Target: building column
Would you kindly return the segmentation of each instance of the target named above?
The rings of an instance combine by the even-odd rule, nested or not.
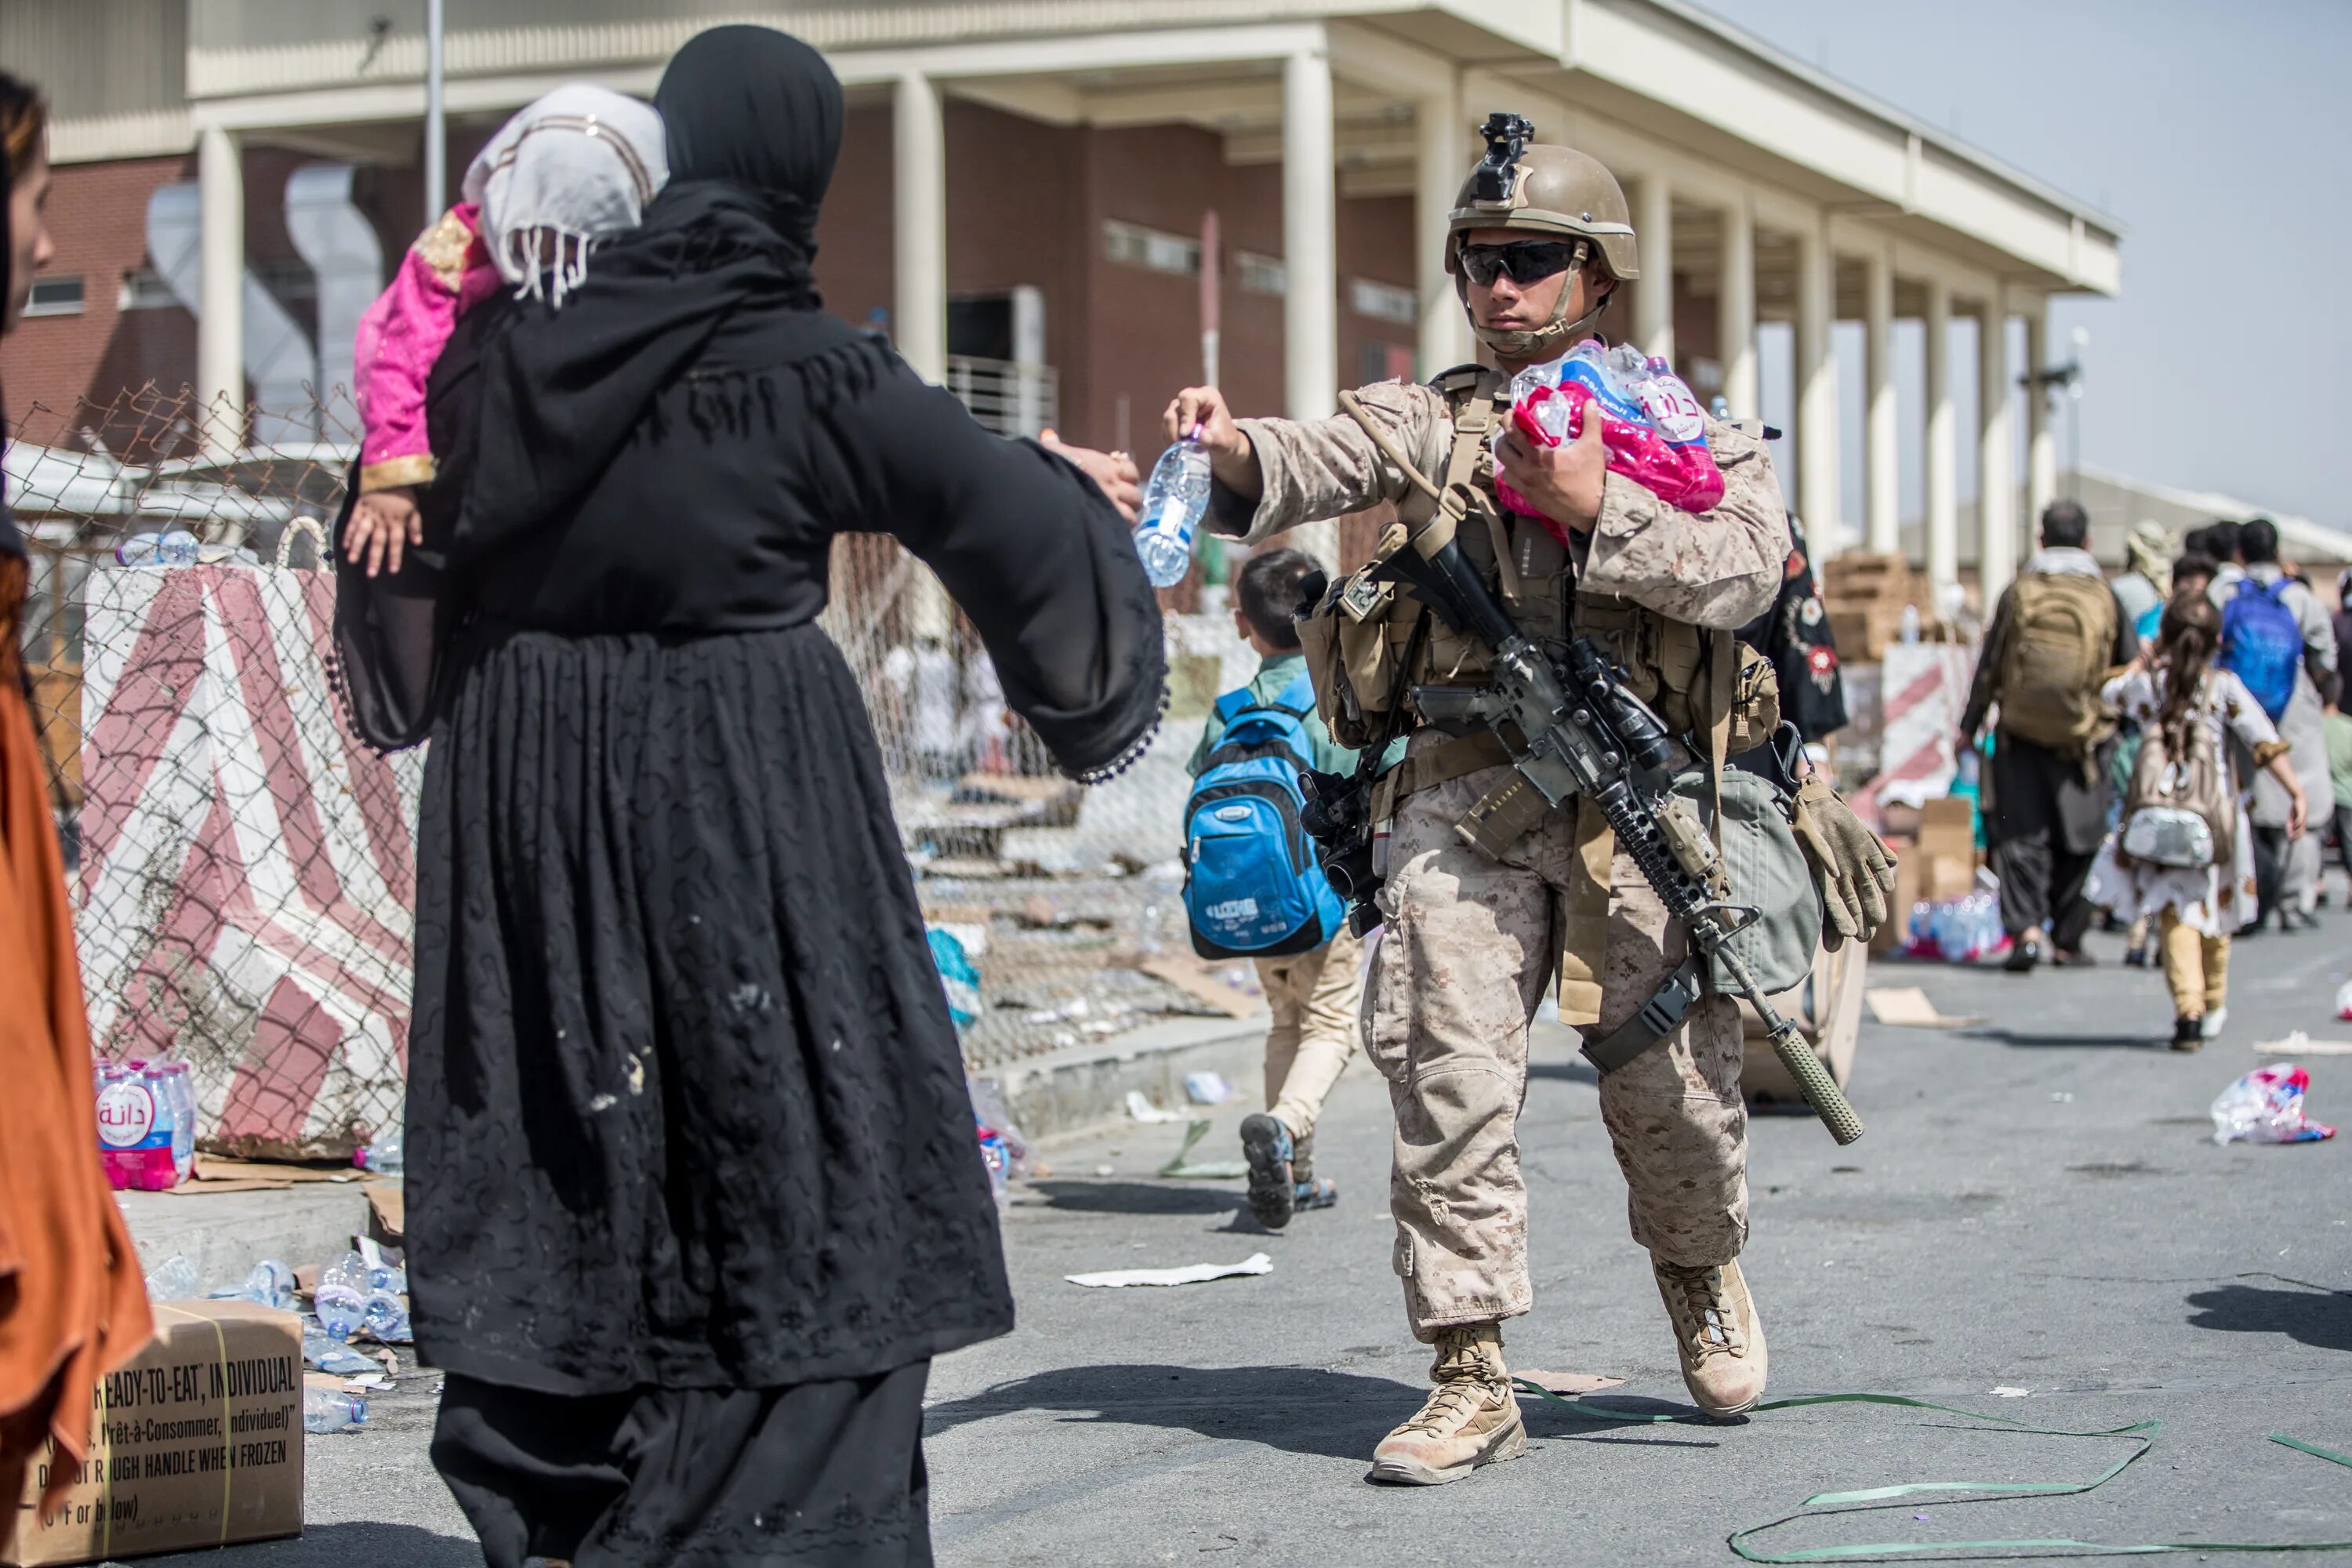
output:
[[[1743,198],[1723,210],[1718,312],[1718,336],[1724,378],[1723,393],[1734,419],[1752,419],[1760,416],[1760,378],[1756,346],[1756,303],[1753,218]]]
[[[1816,554],[1828,557],[1842,552],[1846,542],[1841,514],[1840,420],[1832,330],[1835,313],[1834,259],[1824,232],[1818,226],[1798,234],[1797,321],[1795,330],[1796,423],[1799,464],[1798,507]]]
[[[1666,178],[1655,174],[1643,180],[1637,187],[1633,217],[1641,277],[1635,285],[1633,340],[1645,354],[1674,361],[1673,275],[1674,253],[1671,189]]]
[[[1417,109],[1416,228],[1416,285],[1420,301],[1418,362],[1423,378],[1474,359],[1475,352],[1460,295],[1444,266],[1447,218],[1469,169],[1458,81],[1450,72],[1444,91],[1421,100]]]
[[[201,278],[199,298],[196,388],[203,440],[208,455],[217,458],[234,453],[244,445],[247,392],[243,357],[243,306],[245,203],[239,142],[232,132],[208,125],[198,133]]]
[[[2047,335],[2047,299],[2036,300],[2025,313],[2026,332],[2028,436],[2028,521],[2037,525],[2042,513],[2058,496],[2057,450],[2050,417],[2050,389],[2040,382],[2041,374],[2049,368]]]
[[[1301,49],[1286,58],[1283,98],[1283,218],[1285,247],[1285,412],[1292,420],[1318,419],[1332,416],[1337,407],[1336,147],[1333,86],[1328,55],[1319,50]],[[1326,521],[1297,529],[1291,541],[1331,567],[1338,564],[1338,524]]]
[[[1865,417],[1865,520],[1868,549],[1876,553],[1889,554],[1900,552],[1899,509],[1899,426],[1892,349],[1894,283],[1890,254],[1883,247],[1865,258],[1866,402]]]
[[[1999,283],[1983,304],[1979,340],[1979,587],[1988,614],[2015,575],[2019,551],[2018,529],[2014,512],[2017,493],[2011,415],[2012,386],[2008,363],[2005,310]]]
[[[1957,416],[1951,391],[1949,288],[1942,279],[1930,278],[1926,285],[1924,375],[1926,402],[1924,468],[1927,568],[1939,612],[1948,613],[1958,586],[1957,476]]]
[[[936,82],[919,72],[908,71],[898,78],[894,96],[894,239],[895,290],[893,337],[900,356],[927,381],[943,383],[946,372],[945,155],[941,102]]]

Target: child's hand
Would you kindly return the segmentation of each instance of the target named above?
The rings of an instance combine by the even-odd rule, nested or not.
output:
[[[366,556],[366,574],[372,578],[383,570],[399,571],[405,545],[422,542],[421,518],[416,506],[415,486],[400,486],[364,494],[357,500],[345,530],[347,558],[357,564]]]

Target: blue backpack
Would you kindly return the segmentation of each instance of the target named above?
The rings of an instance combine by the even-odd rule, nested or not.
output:
[[[1305,721],[1315,708],[1311,684],[1304,671],[1269,705],[1255,704],[1246,689],[1226,693],[1214,710],[1227,726],[1187,798],[1184,900],[1196,952],[1206,958],[1275,957],[1307,952],[1331,941],[1347,921],[1347,905],[1329,886],[1300,817],[1305,797],[1300,773],[1315,765],[1313,741]]]
[[[2283,603],[2287,578],[2267,586],[2249,577],[2241,581],[2223,612],[2220,666],[2235,673],[2273,721],[2281,717],[2293,696],[2305,649],[2300,626],[2294,613]]]

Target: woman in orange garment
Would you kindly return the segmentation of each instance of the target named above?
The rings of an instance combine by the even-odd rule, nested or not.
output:
[[[136,1352],[152,1331],[144,1286],[127,1230],[98,1162],[89,1045],[60,853],[50,812],[51,794],[32,718],[17,629],[28,578],[24,542],[0,493],[0,1082],[8,1086],[0,1104],[0,1549],[16,1527],[27,1469],[52,1436],[60,1449],[42,1500],[44,1511],[78,1476],[89,1444],[93,1384]],[[51,255],[42,208],[48,186],[46,103],[29,84],[0,71],[0,334],[14,329],[22,313],[33,274]]]

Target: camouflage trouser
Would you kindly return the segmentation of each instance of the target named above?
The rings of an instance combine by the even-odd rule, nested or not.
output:
[[[1368,1054],[1390,1082],[1395,1116],[1391,1208],[1396,1226],[1395,1260],[1413,1331],[1425,1342],[1443,1326],[1518,1315],[1529,1310],[1526,1197],[1514,1125],[1526,1094],[1528,1027],[1555,971],[1555,920],[1578,867],[1572,816],[1557,812],[1496,862],[1461,842],[1454,825],[1505,773],[1497,767],[1416,792],[1397,807],[1380,906],[1385,919],[1368,994]],[[1746,1109],[1738,1087],[1742,1031],[1735,1001],[1711,996],[1696,1003],[1677,1035],[1601,1079],[1600,1110],[1628,1184],[1633,1237],[1664,1261],[1687,1267],[1723,1263],[1737,1256],[1746,1237]],[[1637,1010],[1684,956],[1686,943],[1632,861],[1615,856],[1601,973],[1601,1026],[1612,1029]]]

